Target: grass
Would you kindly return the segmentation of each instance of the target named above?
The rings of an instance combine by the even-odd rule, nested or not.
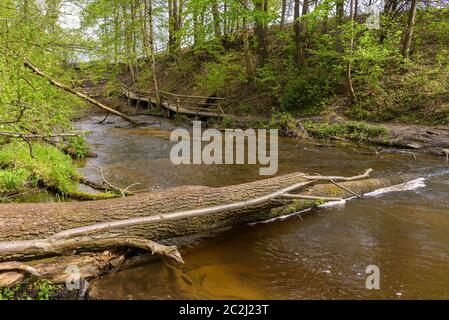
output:
[[[304,126],[307,132],[312,136],[316,138],[325,140],[334,137],[338,137],[355,141],[359,141],[388,136],[389,131],[386,127],[378,125],[372,125],[362,122],[351,121],[351,122],[331,124],[325,123],[320,123],[309,121],[304,121]]]
[[[73,179],[78,176],[74,165],[70,156],[63,153],[55,147],[47,144],[39,143],[32,143],[32,152],[33,156],[31,156],[29,147],[25,142],[19,141],[14,141],[10,143],[2,146],[0,153],[0,193],[16,192],[22,190],[28,186],[36,186],[43,185],[62,194],[68,194],[74,187],[74,183]]]

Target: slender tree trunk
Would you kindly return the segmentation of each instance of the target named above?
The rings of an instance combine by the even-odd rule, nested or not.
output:
[[[218,1],[216,0],[214,0],[212,4],[212,13],[213,17],[214,27],[215,38],[220,39],[222,34],[221,35],[220,17],[218,5]]]
[[[245,58],[246,72],[248,81],[252,80],[253,74],[253,67],[251,59],[249,44],[249,40],[248,29],[247,18],[245,14],[243,17],[243,42]],[[248,0],[243,0],[245,7],[248,7]]]
[[[342,53],[343,51],[343,47],[341,37],[341,30],[339,30],[339,26],[340,28],[343,23],[344,11],[344,1],[346,0],[336,0],[336,19],[337,31],[336,44],[336,48],[337,52]]]
[[[328,14],[327,12],[324,18],[323,17],[322,28],[322,32],[323,34],[327,34],[329,30],[328,31],[329,27],[329,19]]]
[[[352,61],[354,46],[354,26],[355,20],[354,22],[355,12],[355,1],[357,0],[350,0],[350,14],[351,32],[349,48],[348,56],[348,60],[346,73],[346,77],[348,89],[351,101],[353,103],[357,101],[355,91],[353,86],[352,73]]]
[[[47,75],[26,59],[23,62],[26,67],[30,69],[36,74],[46,79],[54,86],[64,90],[71,93],[92,104],[106,111],[116,115],[128,121],[134,125],[137,125],[137,122],[128,116],[121,113],[116,110],[109,107],[90,97],[80,92],[76,91],[65,85],[53,79]]]
[[[154,46],[153,18],[152,0],[143,0],[144,2],[145,13],[148,18],[148,27],[146,22],[147,20],[144,15],[143,22],[144,22],[143,27],[144,45],[147,57],[150,62],[150,67],[152,70],[153,80],[153,84],[157,105],[160,106],[161,102],[157,76],[155,59]]]
[[[132,33],[131,29],[127,3],[126,1],[122,1],[121,5],[122,7],[123,21],[124,25],[125,47],[125,51],[126,55],[125,55],[129,71],[131,75],[132,83],[135,83],[135,77],[133,65],[132,41]]]
[[[119,45],[120,33],[119,13],[118,0],[114,0],[113,10],[113,14],[114,34],[114,45],[113,43],[114,49],[114,54],[113,61],[117,68],[118,66]]]
[[[406,29],[404,35],[403,39],[402,54],[404,57],[408,59],[410,54],[411,43],[413,34],[413,31],[415,23],[417,4],[417,0],[411,0],[411,3],[409,11],[408,21]]]
[[[228,25],[229,23],[227,15],[228,10],[228,6],[226,2],[227,1],[224,1],[223,18],[223,34],[225,37],[228,32]]]
[[[300,0],[295,0],[294,7],[294,24],[295,46],[296,46],[295,53],[295,58],[297,66],[300,67],[304,66],[305,62],[304,49],[304,45],[303,32],[304,26],[301,20],[300,9]],[[309,5],[309,0],[303,0],[302,15],[303,16],[307,14]]]
[[[198,40],[199,26],[197,9],[195,8],[194,7],[192,15],[193,25],[193,46],[195,49],[198,45]]]
[[[257,49],[259,60],[260,65],[264,65],[269,56],[267,40],[267,35],[266,24],[265,19],[266,21],[266,8],[264,0],[254,0],[254,9],[256,12],[255,24],[256,23],[255,29],[257,37],[258,42]]]
[[[173,20],[173,39],[174,53],[177,54],[179,49],[179,29],[179,13],[178,0],[173,0],[173,8],[172,6],[173,14],[172,12]]]
[[[135,70],[135,78],[137,78],[139,73],[139,68],[137,58],[137,41],[136,22],[136,0],[132,0],[131,7],[131,22],[132,42],[132,64]]]
[[[55,32],[55,30],[59,16],[59,10],[60,0],[47,0],[45,1],[46,5],[46,20],[48,24],[47,31],[50,32]]]
[[[168,45],[168,50],[170,54],[172,54],[173,46],[174,48],[173,41],[174,24],[173,15],[173,1],[175,0],[168,0],[168,30],[169,34]]]
[[[287,4],[287,0],[282,0],[281,9],[281,14],[280,29],[282,30],[284,29],[285,21],[286,12]]]

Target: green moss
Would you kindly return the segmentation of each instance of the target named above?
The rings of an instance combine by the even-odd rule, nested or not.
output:
[[[58,149],[48,144],[36,143],[32,143],[32,155],[31,155],[29,146],[24,142],[15,141],[1,147],[0,155],[0,192],[4,193],[18,191],[29,185],[34,186],[43,185],[65,195],[75,188],[73,180],[78,176],[70,156],[64,154]]]
[[[121,194],[112,192],[96,193],[88,193],[75,191],[71,191],[69,195],[72,199],[73,198],[80,200],[99,200],[106,199],[115,198]]]

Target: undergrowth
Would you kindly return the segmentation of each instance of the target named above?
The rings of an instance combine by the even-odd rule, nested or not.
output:
[[[74,180],[78,175],[70,157],[55,147],[47,144],[39,143],[31,143],[31,150],[27,143],[20,141],[14,141],[1,147],[0,154],[0,193],[16,192],[28,187],[44,186],[57,192],[63,194],[68,194],[74,187]]]

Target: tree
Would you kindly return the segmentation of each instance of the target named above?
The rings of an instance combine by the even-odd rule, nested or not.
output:
[[[156,66],[154,50],[154,41],[153,18],[153,13],[152,0],[143,0],[144,4],[144,11],[146,15],[142,17],[143,22],[142,26],[143,30],[144,42],[144,46],[147,57],[149,61],[149,66],[152,71],[153,85],[156,98],[157,105],[160,106],[161,102],[158,83],[156,71]],[[148,21],[148,27],[147,24],[147,19]]]
[[[402,54],[405,58],[409,58],[410,52],[411,44],[415,22],[417,5],[417,0],[411,0],[411,3],[409,11],[408,20],[407,26],[403,37]]]
[[[300,0],[295,0],[294,9],[294,23],[295,45],[296,46],[295,53],[295,59],[297,66],[302,66],[305,64],[304,49],[303,30],[304,26],[301,20],[300,11]],[[302,17],[308,13],[309,4],[309,0],[303,0],[302,13]]]
[[[336,0],[336,26],[337,24],[336,46],[337,52],[342,53],[343,51],[343,47],[341,39],[341,32],[339,29],[342,25],[343,24],[344,10],[344,1],[346,0]]]
[[[286,16],[287,2],[286,0],[282,0],[281,8],[281,12],[280,29],[282,30],[284,29],[285,19]]]
[[[350,0],[350,17],[349,15],[350,21],[349,20],[350,26],[350,38],[347,67],[346,70],[346,78],[348,90],[350,97],[352,103],[356,102],[356,96],[353,84],[352,75],[352,63],[354,47],[354,38],[355,10],[355,1],[357,0]]]
[[[257,51],[260,65],[264,65],[269,56],[267,37],[268,4],[268,0],[253,0],[254,4],[255,29],[258,43],[257,44]]]
[[[248,0],[243,0],[244,8],[245,12],[243,16],[243,35],[242,33],[244,51],[245,59],[245,63],[247,78],[249,80],[251,80],[253,76],[253,67],[250,53],[249,42],[248,28],[247,17],[247,12],[246,8],[248,7]]]
[[[221,37],[221,28],[220,24],[221,24],[220,20],[220,16],[218,8],[218,2],[217,0],[213,0],[212,5],[212,12],[214,25],[214,29],[215,37],[218,39],[222,38]]]

